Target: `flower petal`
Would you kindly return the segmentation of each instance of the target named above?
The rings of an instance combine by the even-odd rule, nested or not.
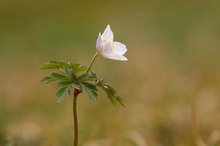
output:
[[[102,57],[115,60],[122,61],[127,61],[128,59],[124,56],[117,54],[109,54]]]
[[[96,48],[98,52],[102,52],[103,48],[103,42],[101,37],[101,33],[99,33],[96,44]]]
[[[125,53],[127,50],[126,45],[123,44],[119,42],[113,42],[113,50],[115,54],[117,54],[121,55],[125,54]]]
[[[127,50],[125,46],[126,45],[121,44],[123,43],[116,42],[116,46],[113,46],[114,43],[107,43],[103,44],[103,49],[101,53],[100,54],[105,58],[116,60],[121,60],[125,61],[128,59],[122,55],[127,51]]]
[[[113,43],[107,42],[108,43],[103,43],[103,49],[102,53],[104,54],[108,54],[106,55],[110,54],[114,54],[114,50],[112,49]]]
[[[105,41],[109,42],[113,42],[114,36],[114,35],[110,27],[110,25],[107,25],[107,26],[105,30],[101,36],[103,41],[105,42]]]

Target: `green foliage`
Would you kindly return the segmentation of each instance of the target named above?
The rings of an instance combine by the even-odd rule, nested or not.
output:
[[[106,93],[107,94],[109,99],[110,99],[113,104],[117,104],[115,103],[118,102],[123,106],[125,107],[125,106],[122,101],[122,98],[116,94],[116,92],[113,87],[112,87],[109,85],[105,84],[104,80],[103,79],[101,80],[97,80],[96,85],[97,83],[97,86],[101,87]]]
[[[90,98],[94,101],[98,100],[97,99],[97,95],[98,96],[96,92],[97,92],[97,90],[96,86],[90,83],[86,82],[81,82],[81,84],[83,88],[88,94]]]
[[[51,61],[49,63],[45,63],[43,67],[43,69],[57,69],[68,66],[69,65],[63,62]]]
[[[52,82],[57,84],[58,88],[58,90],[56,94],[57,102],[61,102],[62,101],[67,97],[71,95],[71,91],[74,92],[77,90],[81,92],[85,91],[88,95],[93,101],[97,101],[98,96],[97,91],[97,87],[99,87],[104,90],[107,95],[107,96],[111,101],[114,104],[118,102],[122,105],[125,106],[123,105],[121,97],[117,95],[115,90],[109,85],[105,84],[104,80],[99,79],[96,75],[95,73],[91,72],[88,73],[86,72],[88,68],[86,66],[82,66],[79,64],[73,64],[69,62],[68,63],[53,61],[48,62],[50,63],[45,63],[43,67],[43,69],[54,69],[58,70],[57,72],[53,72],[46,76],[40,81],[43,83],[48,83]]]
[[[57,102],[62,102],[60,101],[64,100],[65,97],[70,95],[71,94],[70,90],[71,86],[69,85],[65,86],[61,87],[63,86],[61,86],[56,94]]]
[[[68,63],[55,61],[50,61],[50,62],[43,64],[45,65],[41,68],[46,69],[55,69],[68,68],[72,68],[75,73],[81,72],[87,70],[87,66],[82,66],[79,64],[73,64],[69,62]]]

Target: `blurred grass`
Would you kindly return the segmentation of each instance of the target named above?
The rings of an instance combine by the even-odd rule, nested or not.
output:
[[[82,146],[104,145],[125,146],[136,145],[145,146],[137,143],[143,138],[147,146],[174,146],[205,145],[210,146],[219,145],[220,115],[219,116],[220,104],[220,16],[219,1],[215,0],[207,1],[176,1],[172,0],[166,1],[159,0],[153,1],[138,0],[134,1],[102,1],[98,0],[92,1],[48,1],[6,0],[8,1],[0,1],[0,74],[1,78],[0,101],[0,139],[8,139],[12,141],[18,146],[67,146],[72,144],[72,129],[71,97],[60,104],[56,104],[54,96],[56,87],[43,85],[38,82],[47,72],[40,70],[42,63],[52,60],[58,60],[69,61],[87,64],[95,51],[95,43],[98,32],[103,31],[106,25],[110,23],[117,39],[126,44],[128,48],[127,56],[129,61],[124,63],[98,58],[95,69],[98,74],[115,86],[119,93],[123,97],[127,108],[125,109],[119,106],[112,106],[101,91],[99,101],[95,104],[83,94],[79,100],[80,142]],[[192,132],[191,105],[195,102],[196,126],[196,136]],[[127,135],[129,130],[133,131],[132,138]],[[137,139],[134,133],[138,133]]]

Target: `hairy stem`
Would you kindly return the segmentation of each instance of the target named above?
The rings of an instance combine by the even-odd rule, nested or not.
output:
[[[97,57],[99,53],[97,51],[96,53],[93,57],[86,72],[87,74],[89,72],[91,68],[94,63],[94,62]]]

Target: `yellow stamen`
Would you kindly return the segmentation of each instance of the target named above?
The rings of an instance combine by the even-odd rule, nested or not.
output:
[[[115,46],[112,45],[111,48],[113,50],[115,50]]]

